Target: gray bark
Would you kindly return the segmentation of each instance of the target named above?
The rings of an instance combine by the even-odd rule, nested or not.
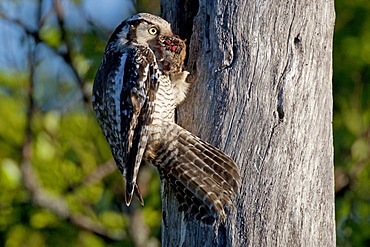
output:
[[[162,237],[163,246],[335,246],[334,193],[332,118],[332,45],[335,14],[333,0],[273,1],[228,1],[224,0],[214,1],[177,1],[161,0],[162,16],[172,23],[175,31],[190,41],[187,68],[195,78],[187,99],[178,109],[178,124],[229,154],[240,167],[242,182],[236,201],[237,211],[229,217],[228,221],[217,229],[194,220],[186,221],[177,209],[179,205],[170,188],[162,181],[163,222]]]

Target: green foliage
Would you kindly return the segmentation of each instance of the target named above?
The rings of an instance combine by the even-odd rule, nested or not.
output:
[[[65,37],[62,37],[62,29],[54,22],[48,22],[46,16],[46,21],[39,31],[40,43],[50,51],[46,56],[40,53],[40,45],[30,46],[29,55],[34,57],[28,63],[24,70],[0,71],[0,213],[0,246],[10,247],[15,246],[135,246],[131,220],[141,219],[147,230],[146,238],[151,241],[160,237],[161,213],[159,191],[159,179],[153,168],[147,167],[141,171],[140,183],[144,185],[142,190],[146,206],[142,208],[136,200],[128,209],[124,204],[123,178],[112,160],[111,153],[98,125],[89,103],[82,104],[80,97],[84,91],[91,92],[92,83],[106,44],[107,36],[93,26],[84,31],[65,29]],[[32,173],[26,170],[27,157],[23,153],[27,138],[31,138],[30,146],[32,153],[30,158]],[[32,109],[27,99],[31,84],[35,85],[32,96],[34,103]],[[27,44],[37,42],[32,35],[25,35],[23,44]],[[60,63],[57,68],[51,62],[50,55],[56,57]],[[79,80],[75,80],[75,75],[72,71],[76,72]],[[30,123],[31,133],[26,132]],[[31,110],[31,118],[26,117]],[[28,177],[34,183],[30,185]],[[142,217],[132,217],[138,214]]]
[[[144,0],[137,0],[136,3],[136,8],[137,12],[148,12],[150,13],[159,15],[160,13],[160,0],[150,0],[152,1]]]
[[[84,181],[101,166],[111,159],[110,150],[91,111],[88,111],[69,111],[63,114],[57,111],[36,112],[33,117],[32,129],[33,135],[33,147],[32,165],[43,188],[53,194],[66,200],[71,215],[82,215],[104,228],[109,237],[114,237],[115,241],[128,243],[129,235],[126,230],[130,221],[129,216],[121,212],[121,205],[124,201],[122,177],[116,168],[104,177],[91,182]],[[21,150],[25,136],[26,109],[24,101],[15,96],[20,88],[10,84],[6,86],[14,93],[0,97],[1,112],[0,117],[1,126],[0,131],[1,142],[0,157],[0,185],[2,189],[0,196],[0,246],[107,246],[104,239],[93,232],[80,229],[70,222],[58,217],[55,213],[45,209],[33,203],[31,192],[23,185],[21,157]],[[154,230],[153,235],[159,236],[158,230],[160,226],[160,208],[159,191],[155,189],[144,194],[154,192],[148,196],[143,213],[149,227]],[[159,188],[158,177],[147,175],[149,180],[154,180],[150,188]]]
[[[334,44],[334,124],[335,161],[337,182],[336,205],[337,235],[338,246],[369,246],[370,242],[370,96],[370,45],[369,41],[370,35],[370,2],[361,0],[349,1],[340,0],[336,2],[337,17]],[[339,178],[345,176],[344,182]]]

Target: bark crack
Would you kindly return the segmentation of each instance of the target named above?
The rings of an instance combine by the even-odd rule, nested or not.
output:
[[[234,39],[236,39],[234,35],[231,38],[230,43],[227,45],[225,50],[224,51],[224,57],[223,62],[221,66],[215,70],[215,73],[231,68],[232,68],[235,63],[236,59],[237,49],[235,45],[234,44]]]
[[[288,58],[282,74],[279,80],[277,87],[278,91],[277,96],[277,110],[279,122],[280,123],[284,121],[285,114],[284,109],[284,96],[285,88],[286,76],[288,72],[288,71],[291,67],[291,62],[293,59],[293,53],[288,51],[291,49],[289,48],[291,33],[292,35],[292,29],[295,17],[296,3],[295,3],[293,7],[293,16],[290,24],[288,33],[287,46],[286,48],[287,54],[290,54]],[[298,33],[298,36],[294,38],[294,44],[297,45],[300,41],[300,37]]]
[[[275,130],[278,125],[279,124],[276,124],[272,127],[268,141],[267,146],[264,153],[262,157],[262,159],[260,167],[257,168],[257,171],[260,172],[263,168],[265,161],[266,158],[271,147],[271,145],[274,133],[275,133]]]
[[[256,56],[253,68],[253,73],[251,77],[252,78],[254,78],[257,70],[257,62],[259,59],[259,45],[257,42],[256,52]],[[248,90],[248,96],[247,100],[250,100],[253,86],[254,86],[253,84],[254,80],[251,80]]]
[[[284,109],[284,100],[285,82],[286,81],[285,79],[288,69],[290,63],[290,59],[288,59],[283,72],[279,80],[277,88],[278,88],[277,101],[277,110],[279,122],[280,123],[284,121],[285,114]]]

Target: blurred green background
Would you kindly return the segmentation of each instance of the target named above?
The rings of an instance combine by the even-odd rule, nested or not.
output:
[[[161,213],[158,175],[153,167],[144,167],[141,172],[140,182],[146,206],[142,208],[136,200],[130,208],[123,206],[123,181],[111,158],[110,151],[91,111],[90,97],[93,78],[99,64],[107,40],[111,31],[120,21],[140,10],[159,14],[159,1],[136,1],[135,6],[131,1],[102,1],[2,0],[0,4],[0,228],[0,246],[12,247],[29,246],[160,246]],[[370,246],[370,2],[365,0],[344,1],[338,0],[336,4],[336,21],[334,41],[334,69],[333,82],[334,104],[334,120],[333,124],[335,153],[337,246]],[[117,10],[119,4],[123,5],[123,12]],[[115,6],[112,10],[100,4]]]

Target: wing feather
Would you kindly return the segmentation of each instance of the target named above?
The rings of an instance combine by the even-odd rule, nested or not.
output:
[[[122,143],[124,171],[126,182],[126,204],[130,205],[134,192],[138,197],[140,202],[143,204],[139,189],[136,183],[138,173],[148,139],[148,126],[151,122],[151,114],[154,108],[155,93],[157,89],[156,62],[153,52],[148,48],[143,46],[139,46],[128,49],[126,61],[124,65],[124,69],[123,86],[120,97],[121,107],[121,128],[122,130],[121,135],[122,139],[127,141]]]

